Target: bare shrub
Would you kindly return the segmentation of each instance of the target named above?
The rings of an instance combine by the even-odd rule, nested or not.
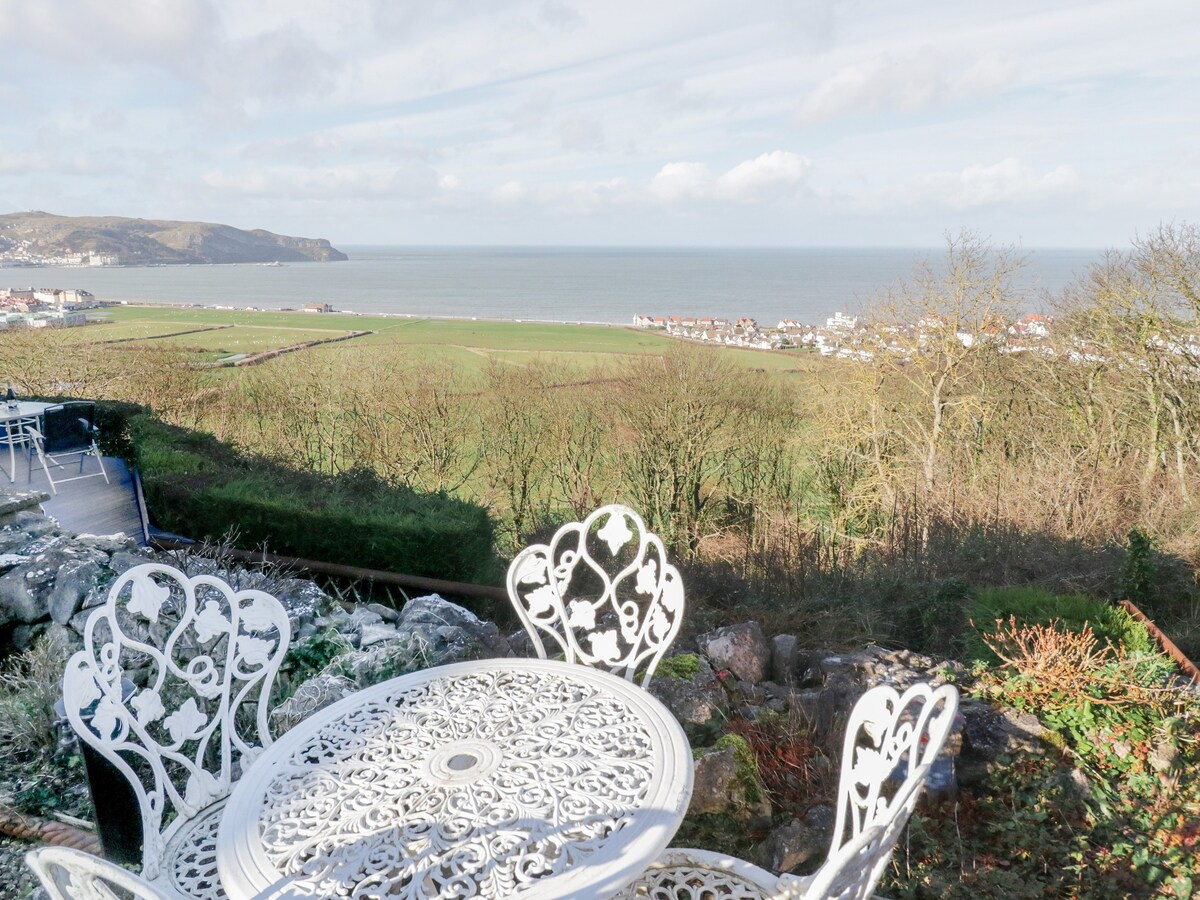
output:
[[[16,753],[51,753],[56,749],[59,734],[54,704],[61,695],[61,681],[69,651],[65,643],[43,638],[31,648],[6,660],[0,672],[0,758]]]

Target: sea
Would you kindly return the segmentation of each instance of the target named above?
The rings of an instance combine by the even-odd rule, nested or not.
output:
[[[273,309],[298,308],[307,303],[329,303],[334,309],[359,313],[534,321],[629,324],[635,315],[749,316],[766,325],[786,318],[813,325],[838,312],[856,314],[913,271],[923,259],[935,264],[945,251],[933,249],[827,248],[751,249],[700,248],[422,247],[345,246],[349,261],[272,264],[0,268],[0,287],[38,287],[88,290],[102,300]],[[1101,250],[1024,249],[1027,262],[1021,282],[1030,312],[1048,308],[1047,299],[1100,258]]]

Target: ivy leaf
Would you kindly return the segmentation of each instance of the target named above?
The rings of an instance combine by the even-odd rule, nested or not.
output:
[[[159,585],[146,575],[135,579],[132,586],[131,598],[127,605],[128,610],[132,613],[139,613],[152,622],[156,622],[163,603],[167,600],[170,594],[170,589],[165,586]]]
[[[195,739],[208,722],[208,718],[199,709],[195,698],[190,698],[163,722],[177,745],[186,740]]]
[[[620,657],[617,641],[617,633],[614,629],[589,636],[592,655],[603,662],[615,663]]]
[[[615,512],[609,515],[608,521],[596,534],[606,542],[612,555],[616,555],[619,549],[635,535],[627,526],[624,514]]]
[[[215,601],[210,600],[205,603],[202,610],[195,619],[194,628],[201,643],[206,643],[218,636],[227,633],[231,625],[230,619],[223,613],[219,604]]]
[[[137,713],[138,724],[143,726],[160,718],[165,714],[165,709],[158,691],[146,689],[140,692],[130,700],[129,704]]]

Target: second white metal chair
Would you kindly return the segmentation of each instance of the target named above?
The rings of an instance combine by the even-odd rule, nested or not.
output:
[[[233,783],[272,741],[268,725],[270,692],[290,639],[290,625],[284,608],[273,596],[257,590],[235,591],[221,579],[204,575],[192,577],[165,565],[147,564],[130,569],[114,582],[105,604],[91,614],[84,631],[84,647],[68,662],[63,687],[67,717],[74,730],[127,778],[138,800],[143,832],[143,877],[172,898],[223,898],[215,868],[216,833],[221,811]],[[134,683],[132,693],[124,689],[123,678]]]
[[[519,552],[507,571],[508,594],[540,658],[548,658],[546,639],[571,662],[603,667],[632,681],[640,670],[644,687],[681,627],[685,595],[678,571],[667,562],[664,546],[634,510],[620,504],[598,508],[582,522],[569,523],[558,530],[549,543],[532,545]]]
[[[861,900],[870,897],[925,786],[934,761],[941,752],[953,724],[958,704],[958,692],[949,684],[935,689],[921,682],[902,694],[884,684],[864,692],[851,711],[844,742],[834,832],[827,861],[811,876],[775,875],[760,867],[728,855],[693,849],[669,849],[640,879],[620,894],[618,900],[647,897],[657,900],[782,900],[799,897],[808,900]]]

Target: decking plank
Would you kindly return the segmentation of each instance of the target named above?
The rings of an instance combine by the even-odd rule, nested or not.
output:
[[[44,511],[56,519],[64,529],[77,533],[104,535],[122,532],[134,538],[141,544],[145,544],[136,497],[136,490],[132,476],[123,460],[104,456],[104,465],[109,477],[109,484],[101,477],[90,477],[79,480],[62,482],[56,479],[58,493],[42,504]],[[44,473],[35,461],[30,482],[26,480],[27,472],[19,459],[15,487],[28,487],[52,493]],[[88,456],[84,461],[84,475],[99,471],[96,459]]]

